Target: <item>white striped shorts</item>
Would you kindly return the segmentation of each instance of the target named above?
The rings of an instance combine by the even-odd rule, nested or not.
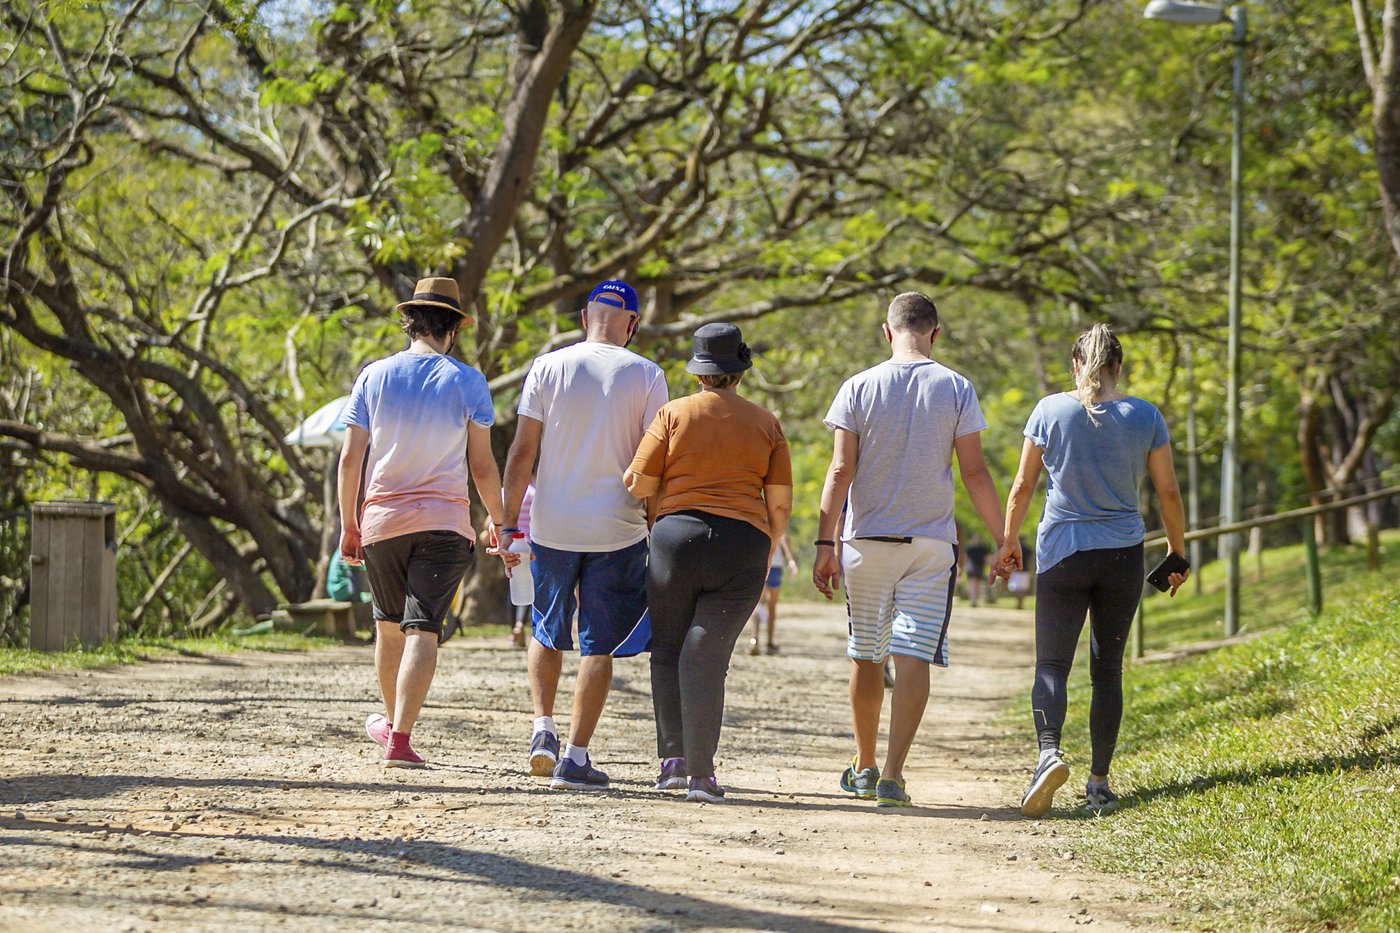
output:
[[[949,542],[927,537],[914,537],[907,543],[866,539],[843,540],[841,556],[848,612],[848,657],[882,663],[890,653],[918,658],[941,667],[947,667],[946,633],[956,575],[955,546]]]

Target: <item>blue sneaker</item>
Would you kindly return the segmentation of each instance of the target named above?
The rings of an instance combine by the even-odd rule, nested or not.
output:
[[[872,767],[857,771],[858,756],[853,756],[851,763],[843,772],[839,783],[840,789],[861,798],[873,798],[877,796],[877,789],[880,782],[880,773],[878,767]]]
[[[533,736],[531,744],[530,757],[530,773],[534,776],[548,777],[553,774],[559,758],[559,741],[556,735],[547,731],[540,731]]]
[[[877,786],[877,807],[885,808],[892,807],[907,807],[912,806],[912,800],[905,790],[905,781],[893,779],[881,779]]]
[[[561,757],[553,771],[553,775],[550,785],[551,789],[600,790],[607,790],[610,786],[608,775],[591,766],[591,759],[586,756],[584,764],[576,764],[568,757]]]
[[[659,779],[653,788],[657,790],[674,790],[687,788],[687,775],[684,757],[672,757],[664,760],[661,766]]]

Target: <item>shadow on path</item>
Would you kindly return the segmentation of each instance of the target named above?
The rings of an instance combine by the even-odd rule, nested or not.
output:
[[[64,833],[117,832],[143,840],[263,843],[325,853],[312,861],[320,867],[382,880],[399,879],[500,888],[498,896],[537,903],[542,914],[567,903],[577,908],[580,900],[657,915],[666,928],[685,929],[723,928],[798,931],[805,933],[856,933],[864,928],[808,916],[733,906],[695,896],[664,891],[642,885],[658,880],[652,877],[636,884],[614,878],[601,878],[553,865],[540,864],[500,854],[427,840],[337,838],[329,839],[283,834],[229,834],[112,830],[92,824],[42,824],[44,829]],[[237,863],[293,866],[305,857],[256,858],[209,855],[192,856],[158,851],[148,845],[111,852],[111,868],[173,873],[201,865]],[[220,907],[271,913],[282,912],[324,918],[328,913],[319,907],[312,913],[302,906],[219,901]],[[50,846],[71,849],[73,842],[42,840],[24,833],[0,836],[0,846]],[[673,880],[685,883],[690,863],[678,863]],[[25,824],[12,820],[0,820],[8,831]],[[353,915],[362,922],[375,917],[360,909]],[[370,862],[338,859],[340,855],[374,859]],[[400,912],[385,912],[381,919],[402,919]],[[166,901],[172,906],[190,906],[176,901]]]

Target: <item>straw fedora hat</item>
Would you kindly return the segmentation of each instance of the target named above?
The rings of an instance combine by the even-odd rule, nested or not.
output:
[[[441,307],[455,312],[465,318],[471,316],[462,308],[459,288],[456,280],[450,277],[431,277],[418,280],[412,298],[395,305],[395,311],[401,311],[408,307],[415,306]]]

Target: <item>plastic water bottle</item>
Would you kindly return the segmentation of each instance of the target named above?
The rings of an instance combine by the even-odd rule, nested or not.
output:
[[[514,532],[508,550],[521,556],[521,562],[511,569],[511,576],[509,582],[511,603],[516,606],[526,606],[534,604],[535,594],[531,564],[531,548],[523,532]]]

